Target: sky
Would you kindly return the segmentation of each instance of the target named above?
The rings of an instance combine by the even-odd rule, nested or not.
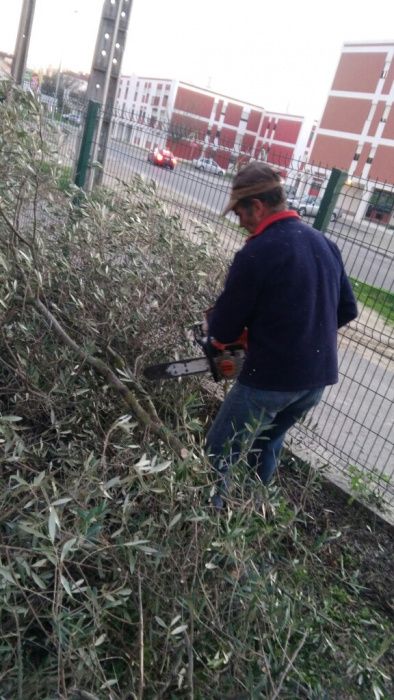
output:
[[[394,0],[333,0],[323,3],[319,0],[279,0],[269,3],[264,0],[133,0],[127,41],[122,64],[122,74],[179,79],[265,108],[270,111],[305,116],[307,120],[320,119],[332,82],[344,42],[394,41]],[[61,66],[77,71],[89,72],[102,8],[104,0],[37,0],[28,61],[28,66],[37,70],[52,65],[56,70]],[[14,49],[22,0],[0,0],[0,50],[12,53]]]

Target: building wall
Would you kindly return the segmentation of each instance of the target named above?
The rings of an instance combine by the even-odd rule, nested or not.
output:
[[[371,100],[360,99],[341,97],[329,97],[320,124],[320,129],[328,129],[334,131],[351,132],[357,134],[361,134],[364,125],[367,119],[371,106]]]
[[[331,89],[339,91],[351,92],[374,93],[384,67],[385,59],[385,52],[374,52],[372,49],[369,53],[360,52],[342,53]]]
[[[328,134],[318,133],[315,140],[310,159],[310,163],[318,164],[324,167],[335,167],[347,170],[349,164],[353,159],[357,144],[357,140],[350,138],[346,138],[340,134]]]
[[[369,174],[369,178],[373,180],[378,180],[382,182],[387,182],[394,183],[393,172],[394,154],[394,150],[392,146],[387,146],[381,145],[377,147],[375,156],[371,165]]]
[[[200,94],[193,90],[188,89],[180,85],[177,92],[174,106],[174,110],[187,113],[188,114],[194,114],[209,120],[211,114],[214,102],[213,96],[211,96]]]

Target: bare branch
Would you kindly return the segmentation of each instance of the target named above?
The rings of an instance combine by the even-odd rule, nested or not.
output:
[[[170,430],[166,428],[164,424],[158,421],[156,416],[154,420],[141,405],[135,395],[102,360],[84,351],[68,334],[53,315],[39,299],[35,299],[32,303],[36,309],[45,320],[49,328],[54,330],[67,346],[71,348],[81,359],[96,370],[121,396],[126,403],[132,410],[140,422],[154,433],[161,439],[182,459],[186,458],[188,451]]]

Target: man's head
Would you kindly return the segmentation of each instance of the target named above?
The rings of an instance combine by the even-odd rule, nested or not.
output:
[[[241,225],[251,233],[255,231],[263,219],[275,212],[284,210],[286,206],[286,198],[281,177],[278,173],[265,163],[259,162],[252,162],[241,169],[233,179],[231,197],[223,213],[233,210],[239,217]]]

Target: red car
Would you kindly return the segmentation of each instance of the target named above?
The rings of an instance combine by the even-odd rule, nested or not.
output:
[[[148,153],[148,161],[156,165],[173,170],[177,162],[175,157],[171,151],[163,149],[156,148]]]

